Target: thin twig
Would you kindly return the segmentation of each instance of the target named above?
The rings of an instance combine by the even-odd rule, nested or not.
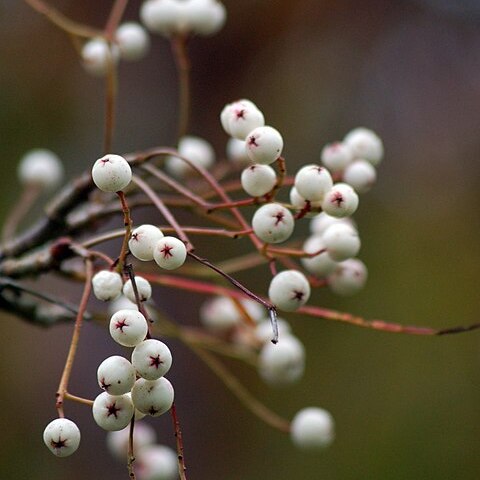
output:
[[[184,452],[183,438],[181,429],[176,409],[175,403],[173,403],[171,409],[171,414],[174,427],[174,433],[176,440],[176,444],[178,464],[179,475],[181,480],[187,480],[186,473],[187,468],[185,463]]]
[[[171,39],[171,44],[177,70],[178,74],[179,94],[179,110],[177,140],[185,136],[188,130],[190,103],[190,64],[188,56],[187,45],[188,36],[182,34],[176,34]]]

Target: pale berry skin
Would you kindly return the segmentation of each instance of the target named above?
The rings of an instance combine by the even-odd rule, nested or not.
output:
[[[135,464],[139,480],[178,480],[178,461],[177,454],[169,447],[162,445],[152,445],[139,449]]]
[[[258,367],[260,375],[265,382],[272,386],[279,387],[290,385],[298,381],[303,375],[305,367],[305,348],[298,338],[290,334],[285,334],[276,345],[269,342],[265,343],[259,354],[259,362]]]
[[[147,380],[155,380],[165,375],[170,370],[172,363],[172,355],[170,350],[166,344],[156,339],[147,339],[135,347],[132,353],[132,364],[137,374],[141,377]]]
[[[121,345],[129,347],[134,347],[144,340],[148,331],[148,325],[146,319],[140,312],[127,309],[116,312],[111,318],[109,328],[112,338]]]
[[[297,210],[300,211],[304,209],[307,204],[307,200],[300,195],[297,190],[294,186],[292,186],[289,193],[289,197],[291,205]],[[305,217],[309,218],[317,216],[320,213],[315,209],[321,208],[321,202],[310,202],[310,209],[312,210],[305,214]]]
[[[276,174],[274,169],[267,165],[253,164],[243,170],[241,176],[241,181],[242,187],[245,191],[247,193],[253,197],[259,197],[263,196],[272,190],[276,184],[277,180]]]
[[[113,300],[119,297],[122,291],[123,284],[121,275],[117,272],[106,270],[102,270],[93,275],[92,282],[93,292],[96,298],[103,301],[108,301]]]
[[[326,194],[333,187],[333,180],[328,170],[324,167],[314,164],[309,164],[302,167],[295,176],[294,185],[300,195],[307,200],[314,202],[321,202]]]
[[[111,395],[122,395],[129,392],[136,381],[135,370],[131,363],[126,358],[119,356],[112,356],[105,359],[99,366],[97,370],[97,380],[100,387],[105,391]]]
[[[350,225],[355,228],[355,224],[351,218],[338,218],[331,216],[324,212],[322,212],[312,219],[310,223],[310,232],[315,235],[322,235],[328,227],[334,224],[341,223],[345,223]]]
[[[49,423],[44,430],[43,437],[44,442],[48,449],[57,457],[67,457],[74,453],[79,447],[81,436],[80,431],[74,422],[65,418],[58,418]]]
[[[141,412],[154,417],[160,416],[170,409],[174,400],[174,389],[170,382],[165,377],[161,377],[158,379],[153,381],[140,378],[136,381],[131,393],[133,402],[136,408]]]
[[[127,161],[122,156],[113,154],[108,154],[96,161],[92,169],[92,177],[95,184],[101,191],[114,193],[122,190],[128,186],[132,178],[132,173],[131,168]]]
[[[134,413],[134,407],[130,396],[125,394],[123,395],[115,396],[111,395],[106,392],[103,392],[95,398],[92,408],[92,412],[95,422],[103,429],[109,431],[115,431],[124,429],[130,422]]]
[[[184,20],[189,31],[195,34],[206,36],[212,35],[216,33],[224,26],[226,18],[226,10],[222,3],[215,0],[188,0],[185,7]]]
[[[333,272],[338,265],[338,262],[334,261],[328,254],[327,252],[321,236],[317,235],[313,235],[307,239],[303,246],[303,250],[307,253],[312,254],[324,250],[323,252],[318,254],[313,257],[307,257],[301,258],[301,262],[305,269],[311,273],[319,277],[324,277]]]
[[[333,292],[339,295],[346,296],[354,295],[364,287],[367,280],[368,274],[367,268],[363,262],[358,259],[351,258],[339,263],[336,269],[327,277],[328,285]]]
[[[58,156],[53,152],[47,149],[34,149],[25,153],[18,166],[18,177],[21,183],[26,186],[34,186],[42,189],[49,190],[56,188],[62,181],[64,174],[63,166]]]
[[[323,409],[315,407],[309,407],[301,410],[296,414],[291,423],[290,435],[294,445],[301,449],[319,449],[327,447],[333,442],[335,435],[334,422],[333,418],[329,412]]]
[[[250,159],[249,159],[245,149],[245,143],[244,139],[240,140],[235,138],[229,138],[226,145],[226,155],[228,160],[234,163],[241,164],[246,164],[250,163]]]
[[[325,195],[322,204],[323,211],[329,215],[339,218],[342,218],[350,216],[357,210],[359,203],[359,199],[357,194],[351,186],[345,183],[336,183]]]
[[[362,159],[370,162],[373,166],[377,166],[383,158],[384,150],[382,141],[376,133],[369,129],[363,127],[359,127],[349,132],[344,139],[344,143],[350,147],[353,153],[354,159]]]
[[[178,143],[178,151],[181,157],[183,157],[195,165],[208,170],[215,162],[215,152],[211,144],[202,138],[194,136],[183,136]],[[182,158],[171,156],[166,159],[165,167],[168,172],[176,177],[181,178],[188,174],[195,173],[195,170],[186,162]]]
[[[282,311],[291,312],[296,310],[307,302],[310,296],[311,291],[309,282],[303,273],[295,270],[286,270],[279,273],[272,278],[268,291],[268,295],[271,301]]]
[[[367,193],[375,183],[377,175],[375,168],[372,164],[364,160],[357,160],[347,167],[343,173],[343,181],[352,186],[356,192],[360,194]]]
[[[142,277],[136,274],[135,279],[135,283],[139,297],[140,301],[144,302],[150,299],[152,294],[152,288],[150,282]],[[133,285],[130,278],[123,286],[123,293],[130,301],[135,303],[136,301]]]
[[[114,66],[118,62],[119,56],[119,51],[117,45],[110,45],[102,38],[95,38],[86,42],[83,46],[81,53],[83,64],[87,72],[95,76],[104,76],[108,70],[110,62],[112,62]]]
[[[166,236],[159,240],[155,245],[153,253],[155,262],[163,269],[172,270],[176,269],[183,265],[186,259],[187,253],[186,247],[184,243],[176,237]]]
[[[276,161],[281,156],[284,144],[281,134],[274,128],[270,126],[263,126],[254,129],[248,133],[245,139],[247,155],[253,163],[265,164],[268,165]]]
[[[259,322],[255,329],[254,333],[257,340],[263,343],[271,343],[272,333],[272,328],[271,324],[270,319],[266,318]],[[279,335],[279,339],[283,342],[284,336],[291,333],[291,328],[289,323],[283,318],[277,317],[277,323]]]
[[[352,150],[349,146],[344,143],[340,142],[336,142],[331,144],[327,144],[323,149],[321,153],[321,160],[323,164],[330,172],[335,173],[343,171],[354,159]]]
[[[121,461],[123,461],[127,458],[130,434],[130,428],[127,427],[121,430],[108,432],[106,438],[107,447],[110,453],[116,458]],[[134,441],[133,444],[135,454],[145,447],[152,445],[156,442],[157,436],[155,431],[148,423],[137,421],[137,417],[135,414],[135,424],[133,436]]]
[[[258,238],[267,243],[280,243],[285,241],[290,237],[293,232],[295,224],[294,218],[290,211],[278,203],[268,203],[257,209],[252,219],[252,227],[255,234]]]
[[[265,123],[264,115],[253,102],[243,99],[226,105],[222,111],[221,116],[221,123],[226,133],[235,138],[241,140],[245,140],[247,136],[250,132],[258,127],[263,127]]]
[[[181,4],[175,0],[148,0],[142,4],[140,11],[140,17],[142,22],[151,32],[163,35],[168,37],[175,32],[177,23],[181,12]]]
[[[334,260],[339,262],[356,256],[360,249],[361,245],[360,239],[355,228],[347,224],[338,223],[330,226],[326,230],[322,236],[322,240],[327,250],[329,256]]]
[[[149,261],[153,260],[153,251],[156,244],[164,235],[158,227],[148,224],[143,224],[133,230],[128,244],[130,252],[138,259],[142,261]]]
[[[118,45],[121,58],[128,61],[135,61],[144,58],[148,53],[150,46],[150,40],[148,35],[144,28],[139,24],[135,22],[128,22],[119,26],[115,34],[115,39]]]

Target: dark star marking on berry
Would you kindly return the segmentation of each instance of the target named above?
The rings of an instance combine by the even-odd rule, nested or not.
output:
[[[337,207],[341,207],[341,205],[344,201],[344,199],[343,195],[339,192],[335,192],[331,200],[331,203],[336,203],[337,205]]]
[[[110,384],[106,384],[105,380],[106,379],[102,378],[100,384],[101,382],[101,388],[105,390],[106,391],[108,391],[108,388],[112,385]]]
[[[284,212],[280,211],[273,216],[275,219],[276,217],[275,226],[277,226],[281,223],[283,223],[285,215]]]
[[[150,366],[154,366],[158,369],[159,366],[164,363],[160,358],[160,355],[155,356],[157,357],[151,356],[149,356],[150,360]]]
[[[122,333],[124,333],[123,328],[129,326],[126,322],[126,319],[122,319],[122,320],[117,321],[115,325],[115,329],[119,329]]]
[[[138,238],[139,234],[137,233],[133,233],[132,235],[132,239],[136,241],[138,241]]]
[[[304,292],[296,290],[294,290],[293,293],[294,294],[292,300],[302,301],[305,294]]]
[[[235,112],[237,119],[243,118],[242,119],[246,118],[245,117],[245,109],[240,109],[242,110],[238,110]]]
[[[248,138],[248,145],[258,147],[258,144],[256,142],[256,137],[253,135]]]
[[[105,164],[110,162],[110,159],[106,158],[107,159],[102,159],[101,161],[104,166]]]
[[[109,417],[114,414],[115,418],[118,418],[117,414],[121,409],[116,406],[116,402],[112,403],[114,404],[108,405],[107,404],[107,408],[108,412],[107,417]]]
[[[151,407],[148,411],[149,414],[153,416],[157,413],[159,412],[159,410],[154,408],[152,405]]]
[[[60,449],[64,447],[66,447],[66,439],[62,440],[60,436],[58,440],[59,441],[56,441],[52,439],[50,443],[53,449]]]
[[[161,253],[163,253],[163,258],[168,258],[173,257],[173,254],[171,252],[173,249],[173,247],[168,245],[166,245],[162,248]]]

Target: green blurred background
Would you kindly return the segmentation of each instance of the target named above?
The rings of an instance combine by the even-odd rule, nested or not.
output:
[[[225,0],[229,16],[226,28],[218,36],[192,41],[193,112],[191,132],[208,138],[222,156],[226,139],[217,119],[223,104],[241,96],[253,99],[264,112],[268,123],[282,131],[291,172],[296,165],[318,161],[321,147],[359,124],[375,129],[385,141],[386,154],[375,189],[362,199],[357,218],[363,244],[361,255],[371,274],[366,289],[352,299],[337,298],[322,290],[310,302],[397,323],[444,327],[478,322],[480,121],[480,4],[479,0],[338,1]],[[173,342],[175,366],[171,374],[184,433],[189,479],[325,479],[332,480],[479,479],[480,473],[480,340],[477,332],[443,338],[413,337],[368,331],[321,320],[291,316],[292,326],[307,348],[307,372],[301,384],[279,391],[267,389],[253,372],[234,363],[230,364],[250,389],[278,412],[289,417],[304,406],[319,405],[331,411],[337,423],[337,440],[329,450],[309,455],[295,450],[287,438],[254,419],[188,351]],[[68,39],[19,0],[2,0],[0,7],[0,143],[2,176],[1,219],[17,199],[16,163],[23,152],[34,147],[48,147],[61,155],[70,176],[87,169],[102,151],[103,82],[85,74]],[[87,408],[68,404],[68,415],[78,421],[82,431],[81,451],[67,459],[55,459],[45,448],[41,439],[44,426],[54,417],[54,394],[66,354],[71,325],[43,330],[1,313],[0,388],[1,399],[0,478],[38,480],[127,479],[126,468],[111,459],[104,445],[104,432],[97,429]],[[167,41],[155,36],[151,54],[140,63],[121,65],[116,152],[124,152],[173,142],[176,126],[176,77]],[[117,352],[104,329],[89,325],[84,330],[71,391],[91,397],[96,395],[95,371],[102,358]],[[112,2],[58,0],[54,4],[72,18],[102,27]],[[156,299],[183,323],[195,323],[200,298],[192,297],[193,309],[188,309],[180,293]],[[174,445],[169,417],[154,421],[161,441]],[[240,276],[249,287],[264,293],[268,276],[258,274],[258,283],[250,276]],[[215,260],[220,258],[207,242],[199,243],[199,253]],[[80,294],[58,282],[51,285],[75,300]],[[137,19],[140,2],[131,0],[126,18]]]

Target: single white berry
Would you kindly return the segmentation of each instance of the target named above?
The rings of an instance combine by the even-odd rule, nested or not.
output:
[[[128,427],[121,430],[108,432],[106,438],[107,447],[111,454],[119,460],[122,461],[127,457],[130,435],[130,428]],[[135,414],[135,421],[133,437],[133,445],[135,454],[145,447],[154,444],[157,438],[155,430],[148,424],[137,420],[137,416]]]
[[[357,160],[346,168],[343,174],[343,181],[352,186],[356,192],[361,194],[368,192],[376,181],[376,170],[372,164],[364,160]]]
[[[324,196],[333,187],[333,181],[331,176],[327,169],[315,164],[310,164],[302,167],[295,176],[294,185],[300,195],[307,200],[314,202],[323,201]]]
[[[98,426],[108,431],[114,431],[121,430],[129,424],[134,414],[134,407],[130,396],[125,394],[116,396],[103,392],[95,398],[92,408],[92,412],[94,419]]]
[[[265,343],[260,352],[258,365],[259,373],[263,380],[270,385],[280,387],[292,384],[299,380],[303,375],[305,367],[305,350],[303,344],[293,335],[288,334],[282,336],[278,343],[274,344],[270,342]]]
[[[286,270],[275,275],[271,281],[268,292],[268,295],[271,301],[281,310],[289,312],[296,310],[307,302],[310,296],[311,291],[309,283],[304,274],[295,270]]]
[[[279,243],[283,242],[289,238],[293,232],[294,228],[294,220],[293,216],[288,209],[277,203],[268,203],[257,209],[252,219],[252,227],[255,235],[263,241],[269,243]]]
[[[247,193],[253,197],[259,197],[265,195],[273,189],[277,181],[275,170],[271,167],[267,165],[253,164],[243,170],[241,177],[241,181],[242,187]]]
[[[193,33],[201,35],[211,35],[219,31],[224,25],[226,18],[226,11],[224,6],[219,2],[215,0],[189,0],[186,2],[185,12],[183,16],[183,19],[186,24],[186,28]]]
[[[129,347],[134,347],[140,343],[145,339],[148,329],[148,325],[146,319],[140,312],[127,309],[116,312],[111,318],[109,328],[112,338],[121,345]]]
[[[349,132],[344,139],[344,143],[350,147],[355,159],[362,159],[366,160],[375,166],[379,164],[383,157],[384,153],[383,143],[376,133],[369,129],[363,127],[359,127]]]
[[[242,164],[251,163],[246,152],[245,146],[245,142],[242,138],[242,140],[234,138],[229,138],[226,145],[226,153],[227,159],[235,163]]]
[[[215,153],[210,143],[200,137],[190,136],[183,136],[178,143],[178,151],[180,155],[188,160],[195,165],[207,169],[211,167],[215,160]],[[186,162],[182,159],[175,156],[171,156],[166,159],[165,167],[168,172],[173,175],[180,178],[188,174],[194,173],[194,169]]]
[[[105,359],[99,366],[97,370],[97,378],[99,386],[104,390],[111,395],[122,395],[130,391],[136,379],[135,370],[131,363],[125,358],[121,356],[112,356]]]
[[[328,276],[328,285],[333,292],[337,294],[346,296],[353,295],[362,289],[367,281],[368,272],[364,263],[357,259],[348,259],[338,264],[336,269]]]
[[[310,449],[323,448],[329,446],[333,441],[335,436],[334,429],[334,422],[333,418],[329,412],[323,409],[315,407],[309,407],[301,410],[296,414],[291,423],[290,435],[293,442],[298,448],[305,449]]]
[[[138,60],[144,57],[148,52],[150,45],[150,40],[148,35],[144,28],[139,24],[135,22],[128,22],[120,25],[115,34],[115,39],[119,48],[121,58],[130,61]]]
[[[64,170],[61,162],[58,156],[50,150],[44,149],[34,149],[29,151],[22,157],[18,166],[18,176],[21,183],[27,186],[37,186],[46,189],[52,189],[58,186],[62,181],[64,174]]]
[[[148,224],[143,224],[133,230],[128,244],[130,252],[138,259],[144,261],[148,261],[153,260],[153,251],[156,244],[164,235],[158,227]]]
[[[356,256],[360,249],[361,243],[356,229],[349,225],[344,223],[338,223],[327,228],[322,236],[322,240],[329,255],[334,261],[342,261]]]
[[[165,375],[171,367],[172,363],[172,355],[167,345],[160,341],[155,339],[147,339],[135,347],[132,354],[132,364],[138,375],[147,380],[155,380]]]
[[[117,272],[106,270],[101,270],[94,275],[92,279],[92,286],[95,297],[103,301],[109,301],[118,298],[122,291],[123,284],[121,275]]]
[[[272,326],[269,318],[265,318],[259,322],[255,329],[254,333],[256,338],[262,343],[271,343],[272,335]],[[289,323],[283,318],[277,317],[277,325],[280,339],[283,343],[284,336],[291,333],[291,328]]]
[[[353,214],[357,210],[359,202],[358,196],[351,186],[345,183],[336,183],[325,195],[322,204],[323,211],[329,215],[340,218],[347,217]]]
[[[322,212],[312,219],[310,223],[310,230],[312,234],[317,235],[315,234],[322,235],[327,228],[331,225],[338,223],[346,223],[354,227],[355,227],[353,220],[350,218],[339,218],[333,217],[329,215],[324,212]]]
[[[307,200],[298,193],[296,187],[292,186],[289,193],[289,197],[291,205],[297,210],[300,211],[307,207]],[[306,217],[314,217],[319,215],[318,208],[321,208],[321,202],[317,201],[318,202],[310,202],[310,211],[305,214]]]
[[[322,252],[314,256],[301,258],[301,262],[305,269],[317,276],[324,277],[334,271],[338,264],[338,263],[329,256],[321,236],[317,235],[314,235],[309,237],[303,245],[303,249],[306,253],[313,254],[318,252]]]
[[[174,399],[174,389],[170,382],[165,377],[161,377],[154,381],[139,378],[135,383],[131,393],[133,402],[136,408],[143,413],[156,417],[161,415],[168,411],[171,407]]]
[[[181,14],[182,8],[182,4],[176,0],[148,0],[142,4],[140,11],[140,17],[143,24],[152,32],[160,34],[165,36],[169,36],[176,31]]]
[[[139,297],[139,300],[143,302],[149,300],[152,294],[152,288],[150,282],[142,277],[137,275],[135,277],[135,283]],[[136,302],[136,300],[133,285],[130,279],[123,285],[123,294],[132,302]]]
[[[175,237],[167,236],[160,239],[155,245],[153,253],[155,262],[162,268],[169,270],[177,269],[184,264],[186,258],[187,252],[185,244],[182,241]]]
[[[331,144],[327,144],[323,149],[321,153],[321,160],[323,164],[329,171],[334,173],[342,171],[353,161],[353,153],[351,149],[346,143],[336,142]]]
[[[136,455],[136,460],[135,464],[138,471],[139,480],[178,480],[178,461],[177,454],[169,447],[162,445],[150,445],[138,450],[138,455]]]
[[[229,135],[240,140],[244,140],[251,131],[258,127],[264,126],[265,122],[263,114],[254,103],[246,99],[242,99],[225,106],[221,113],[221,122],[224,129]],[[265,162],[256,162],[260,164]]]
[[[107,312],[110,317],[118,311],[126,309],[138,311],[138,305],[132,302],[124,296],[122,295],[108,304],[108,308]]]
[[[245,139],[246,145],[246,152],[251,161],[255,163],[266,164],[270,164],[276,161],[281,156],[283,148],[283,139],[280,133],[274,128],[270,126],[262,126],[256,128],[248,133]]]
[[[58,457],[66,457],[74,453],[79,447],[81,435],[80,436],[80,431],[74,422],[65,418],[59,418],[50,422],[46,427],[43,434],[44,443],[51,452]]]
[[[140,420],[141,420],[147,416],[147,414],[141,412],[137,409],[135,407],[135,421]],[[130,397],[131,400],[131,391],[126,394],[126,395]]]
[[[131,168],[127,161],[122,156],[113,154],[108,154],[96,161],[92,169],[92,177],[95,184],[99,189],[105,192],[117,192],[122,190],[129,185],[132,178],[132,173]]]
[[[108,71],[110,63],[114,65],[118,63],[119,55],[119,48],[114,44],[110,45],[102,38],[94,38],[85,43],[81,51],[81,55],[85,69],[91,74],[97,76],[104,76]]]

